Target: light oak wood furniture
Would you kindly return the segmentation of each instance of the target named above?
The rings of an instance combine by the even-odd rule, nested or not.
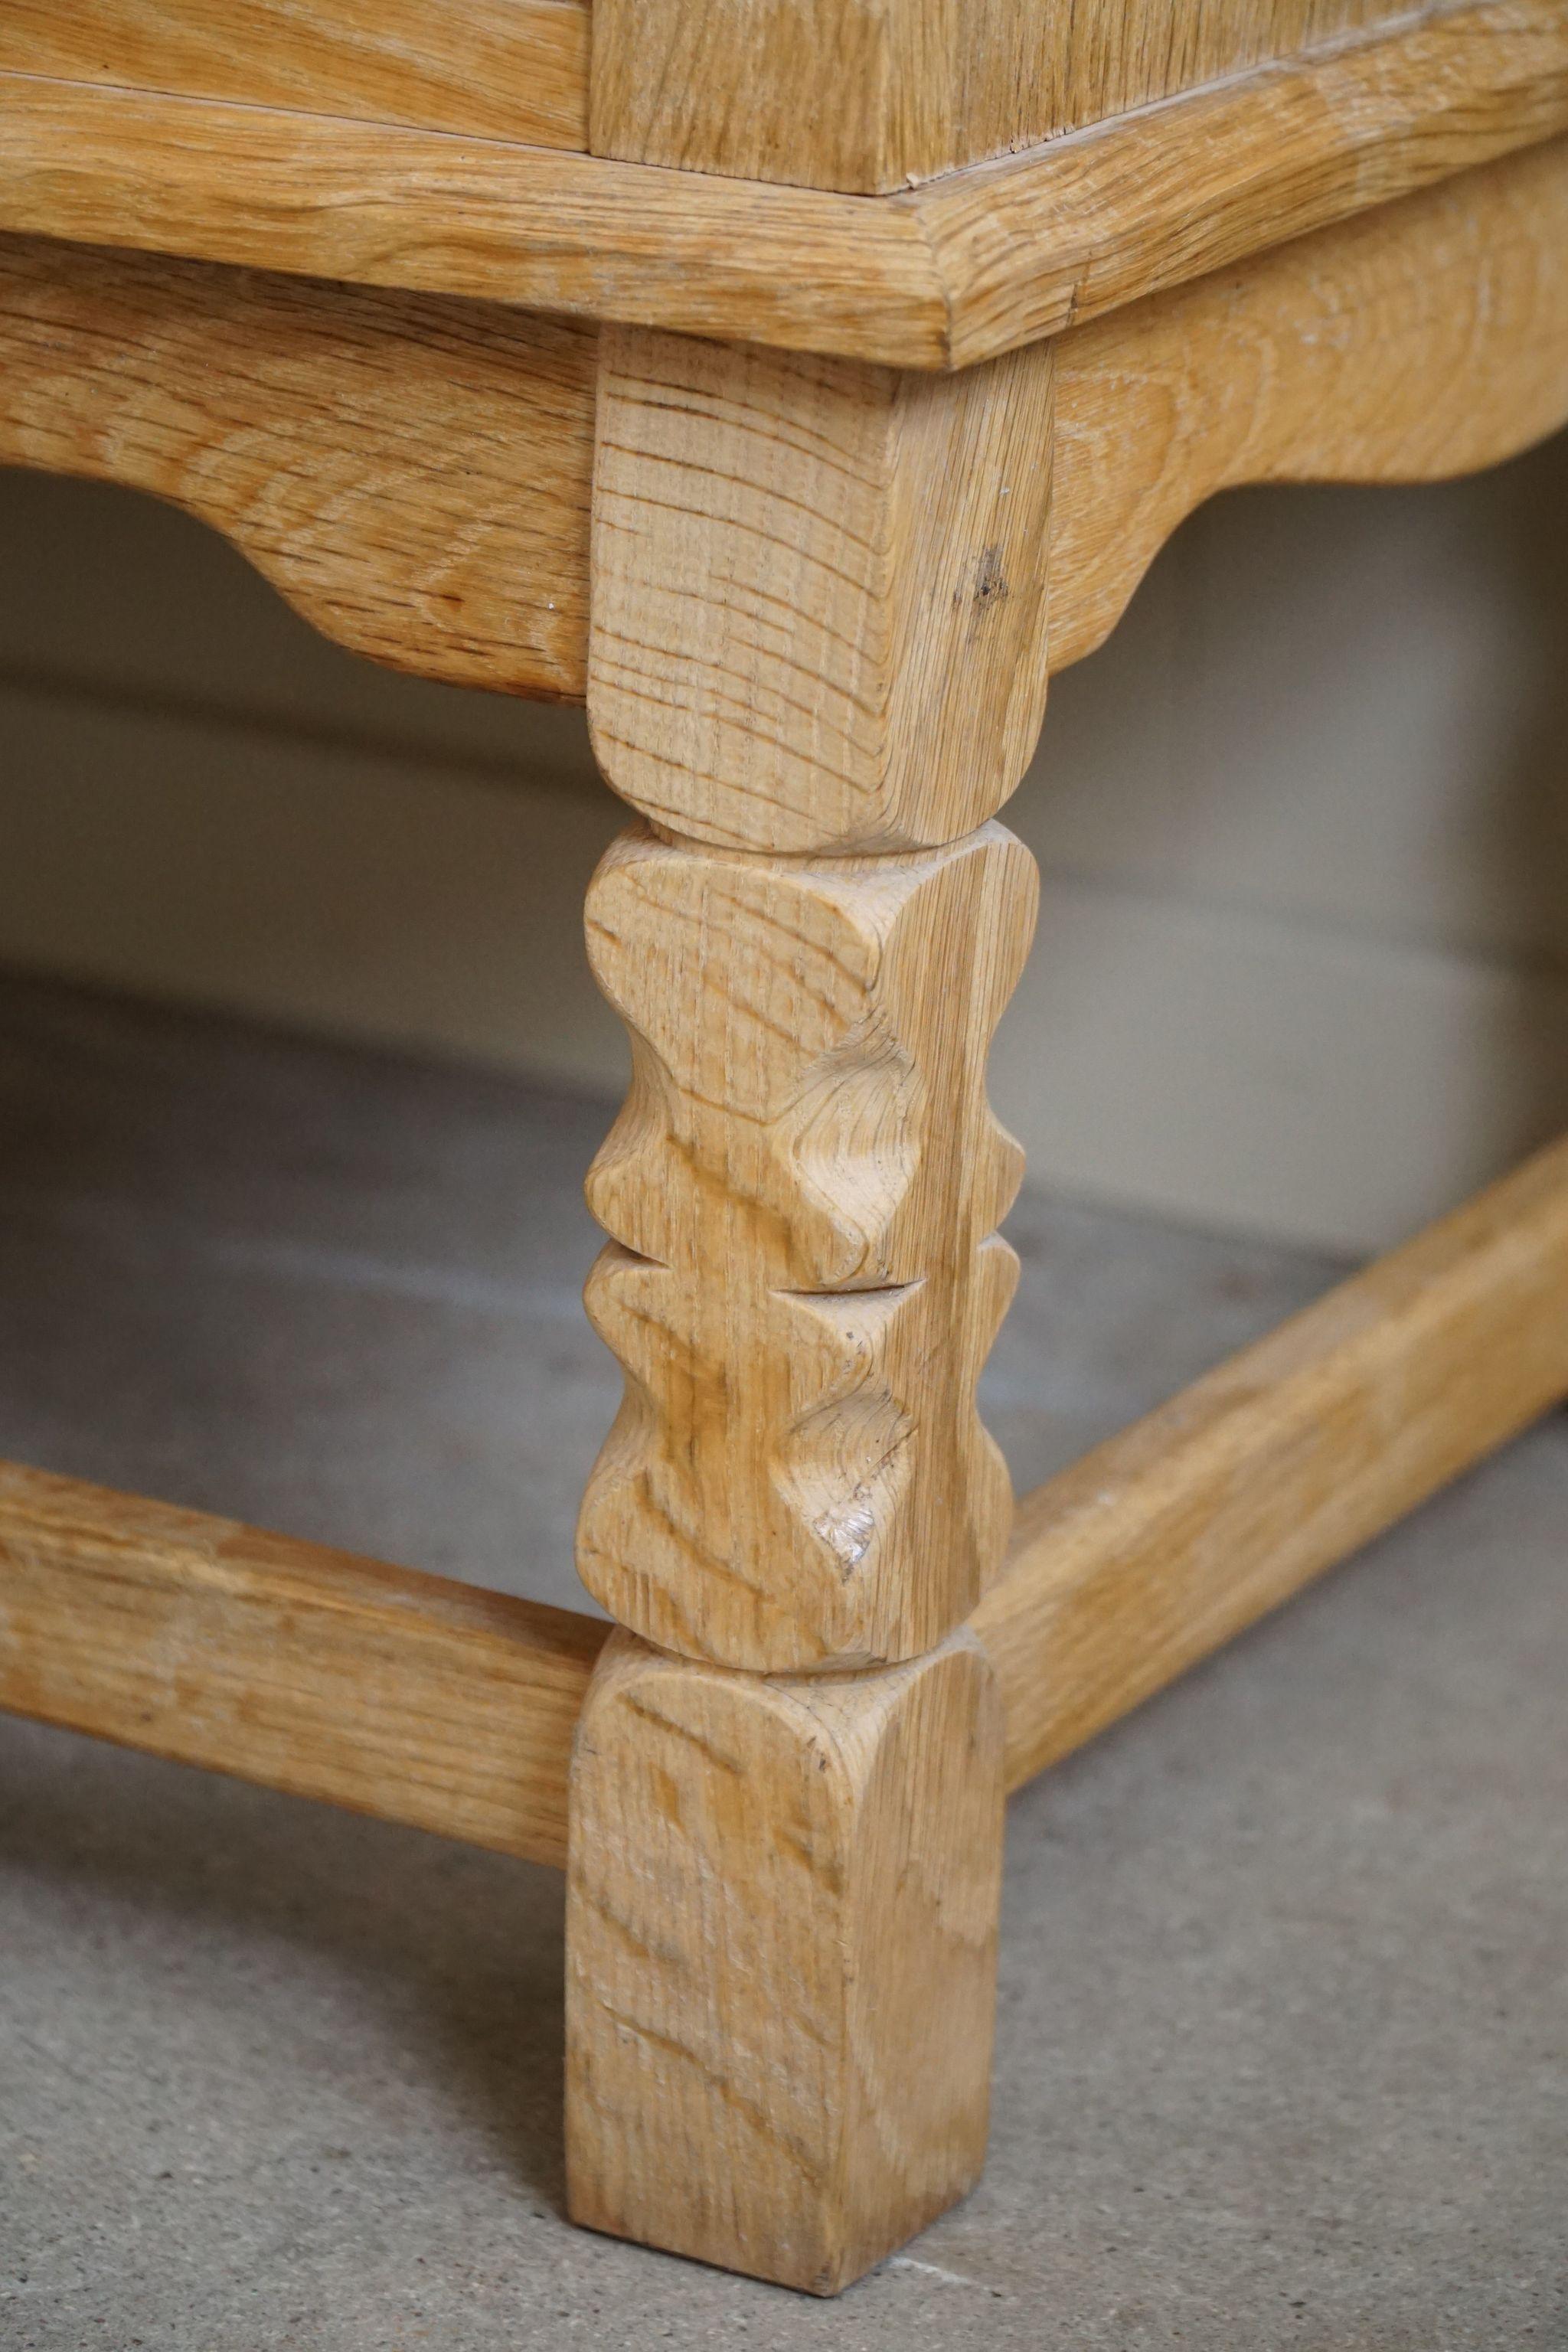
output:
[[[1003,1797],[1568,1392],[1568,1147],[1547,1154],[1020,1505],[974,1410],[974,1384],[1015,1280],[999,1231],[1022,1171],[984,1095],[985,1047],[1029,947],[1033,866],[995,817],[1032,753],[1052,672],[1100,642],[1179,518],[1226,483],[1295,478],[1417,479],[1493,463],[1568,418],[1568,0],[1393,7],[1354,0],[8,0],[0,16],[0,460],[137,483],[207,518],[328,633],[375,657],[448,679],[584,702],[604,772],[637,814],[590,891],[591,956],[634,1041],[633,1091],[588,1180],[607,1241],[588,1300],[627,1382],[582,1510],[579,1565],[616,1628],[15,1468],[0,1474],[0,1705],[567,1868],[570,2206],[584,2223],[823,2294],[839,2289],[966,2190],[984,2160]]]

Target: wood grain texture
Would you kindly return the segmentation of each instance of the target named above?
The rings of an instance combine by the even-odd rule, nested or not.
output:
[[[1083,1742],[1386,1528],[1568,1393],[1568,1142],[1558,1144],[1313,1306],[1020,1503],[1012,1563],[971,1622],[999,1672],[1006,1715],[1008,1785],[1015,1787]]]
[[[937,368],[946,363],[946,302],[918,218],[859,200],[665,173],[539,148],[21,76],[0,76],[0,228],[350,281],[494,300],[546,311],[609,318],[807,349],[817,343]]]
[[[587,147],[589,16],[584,0],[5,0],[0,14],[0,67],[7,70],[474,133],[580,151]]]
[[[595,349],[593,331],[485,305],[389,295],[31,239],[0,239],[0,461],[111,478],[174,499],[227,533],[320,628],[374,657],[458,681],[570,700],[585,697]],[[1223,488],[1257,479],[1424,479],[1498,462],[1568,416],[1568,142],[1555,140],[1058,339],[1047,659],[1053,672],[1094,649],[1112,627],[1156,551],[1191,508]],[[1026,738],[1039,686],[1026,618],[1016,628],[1012,765]],[[1015,472],[1038,493],[1041,457],[1016,429]]]
[[[565,1860],[567,1765],[574,1729],[606,1628],[588,1618],[8,1465],[0,1465],[0,1708],[558,1867]]]
[[[949,363],[960,366],[1199,277],[1568,129],[1568,0],[1481,0],[1446,8],[1294,65],[1264,69],[995,166],[951,176],[918,201],[940,276],[954,298]]]
[[[614,327],[600,337],[588,707],[595,753],[613,787],[659,824],[706,842],[783,853],[905,848],[956,839],[989,817],[1022,775],[1039,733],[1047,683],[1045,571],[1050,495],[1051,353],[1043,346],[948,380]]]
[[[867,199],[531,148],[16,75],[0,76],[0,228],[482,299],[921,369],[965,367],[1568,129],[1568,0],[1465,0],[1289,65],[1267,68],[897,195]]]
[[[1390,481],[1436,478],[1494,465],[1568,420],[1568,142],[1559,141],[1500,162],[1061,337],[1057,349],[1056,464],[1050,551],[1051,668],[1059,668],[1090,652],[1110,633],[1152,557],[1188,511],[1219,489],[1242,483],[1315,479]]]
[[[629,1100],[588,1179],[589,1205],[614,1238],[589,1281],[589,1312],[627,1375],[626,1400],[589,1483],[579,1526],[578,1565],[586,1586],[618,1620],[673,1652],[765,1673],[868,1664],[928,1650],[963,1620],[1000,1564],[1011,1516],[1007,1472],[975,1413],[974,1382],[1012,1296],[1016,1261],[994,1230],[1017,1192],[1022,1154],[994,1119],[984,1092],[985,1053],[1027,951],[1037,893],[1032,859],[994,824],[953,847],[924,855],[841,862],[749,859],[632,833],[612,847],[588,895],[588,936],[595,973],[632,1031],[636,1071]]]
[[[594,1679],[574,1755],[567,1924],[567,2147],[569,2210],[578,2222],[819,2294],[836,2293],[966,2192],[981,2169],[986,2135],[1001,1850],[1001,1727],[988,1664],[966,1634],[914,1664],[872,1675],[771,1682],[674,1661],[618,1633]]]
[[[591,1476],[577,1529],[579,1571],[622,1627],[592,1688],[574,1751],[568,1908],[568,2202],[577,2221],[817,2293],[836,2293],[968,2189],[984,2158],[999,1877],[1000,1735],[985,1660],[956,1630],[1002,1559],[1012,1504],[1005,1464],[977,1418],[974,1384],[1016,1284],[1016,1262],[995,1231],[1022,1171],[984,1097],[984,1057],[1034,927],[1033,861],[984,815],[1028,757],[1044,695],[1043,562],[1049,499],[1049,352],[1010,357],[957,382],[612,327],[602,334],[595,478],[589,726],[609,780],[657,820],[615,845],[588,893],[590,959],[634,1036],[634,1089],[589,1181],[589,1202],[613,1237],[589,1281],[589,1313],[626,1370],[626,1402]]]
[[[1017,1788],[1334,1565],[1568,1394],[1568,1143],[1558,1144],[1021,1502],[1010,1565],[970,1621],[996,1671],[1005,1708],[1007,1785]],[[564,1860],[569,1744],[606,1630],[595,1621],[7,1465],[0,1469],[0,1708],[545,1863]]]
[[[356,651],[431,676],[550,698],[580,698],[585,671],[595,332],[571,324],[503,310],[27,239],[0,238],[0,461],[115,479],[166,497],[226,532],[311,622]]]
[[[881,194],[1083,127],[1411,11],[1393,0],[594,0],[591,146],[596,155],[827,189]]]

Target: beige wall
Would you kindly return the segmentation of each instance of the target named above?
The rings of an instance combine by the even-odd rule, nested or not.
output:
[[[1352,1247],[1377,1246],[1458,1196],[1568,1117],[1568,438],[1482,480],[1428,490],[1252,492],[1216,502],[1172,543],[1109,649],[1056,682],[1043,751],[1008,814],[1046,870],[1041,942],[996,1050],[993,1091],[1044,1180],[1198,1218]],[[594,774],[582,718],[384,675],[314,638],[228,549],[184,519],[126,492],[0,473],[0,961],[619,1087],[624,1046],[587,979],[577,933],[580,893],[617,812]]]

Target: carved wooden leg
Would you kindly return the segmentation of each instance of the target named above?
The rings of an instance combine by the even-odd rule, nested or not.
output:
[[[995,1230],[1016,1192],[1022,1160],[985,1102],[985,1052],[1028,948],[1037,887],[1028,854],[994,822],[944,840],[1000,796],[1021,722],[1002,681],[998,741],[961,722],[960,685],[994,687],[1040,601],[1023,574],[1010,612],[1007,567],[1037,532],[1039,486],[1001,478],[1027,375],[932,393],[871,372],[629,335],[613,339],[600,401],[593,718],[611,781],[658,814],[613,846],[590,889],[587,931],[596,975],[633,1035],[634,1087],[588,1181],[591,1203],[611,1237],[589,1284],[590,1313],[626,1371],[626,1401],[592,1476],[578,1530],[582,1576],[622,1626],[596,1670],[574,1750],[568,1880],[568,2159],[571,2212],[588,2224],[818,2293],[835,2293],[966,2191],[982,2164],[987,2116],[1003,1789],[1000,1717],[991,1667],[963,1624],[1001,1565],[1012,1507],[1005,1465],[976,1417],[974,1383],[1012,1293],[1016,1265]],[[959,530],[934,577],[913,578],[902,533],[925,492],[988,537],[974,549]]]
[[[1016,1262],[994,1230],[1017,1192],[1022,1155],[992,1117],[983,1087],[986,1050],[1027,948],[1036,899],[1033,860],[994,823],[951,848],[873,860],[767,860],[627,835],[609,852],[588,895],[589,948],[597,976],[636,1040],[634,1089],[587,1182],[591,1206],[613,1237],[589,1285],[590,1313],[629,1374],[626,1402],[594,1475],[579,1525],[579,1564],[586,1585],[618,1621],[670,1650],[755,1672],[844,1670],[922,1653],[966,1617],[1001,1559],[1011,1507],[1005,1468],[974,1413],[973,1383],[1012,1295]]]
[[[1015,1260],[994,1229],[1016,1192],[1020,1158],[985,1104],[984,1055],[1026,949],[1035,903],[1032,861],[994,824],[952,847],[879,860],[767,861],[629,834],[609,853],[589,896],[595,967],[637,1040],[634,1091],[590,1178],[590,1200],[613,1235],[589,1286],[595,1320],[627,1369],[627,1399],[594,1475],[579,1527],[584,1580],[626,1627],[600,1665],[579,1735],[572,1802],[568,2049],[571,2209],[583,2221],[820,2292],[834,2292],[967,2189],[984,2153],[1002,1792],[999,1719],[989,1666],[959,1626],[999,1567],[1011,1509],[1005,1470],[974,1412],[974,1381],[1014,1286]]]

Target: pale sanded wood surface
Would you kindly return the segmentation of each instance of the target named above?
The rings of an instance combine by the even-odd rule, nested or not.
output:
[[[945,363],[945,303],[918,219],[858,200],[660,172],[539,148],[19,76],[0,76],[0,227],[333,278],[493,299],[548,311],[612,318],[808,349],[817,342],[927,366]]]
[[[983,2161],[999,1884],[1000,1743],[987,1662],[956,1629],[1001,1561],[1011,1514],[1007,1469],[975,1412],[974,1383],[1016,1284],[1016,1261],[994,1231],[1022,1172],[984,1097],[984,1057],[1034,925],[1033,861],[999,826],[973,828],[1026,759],[1044,696],[1043,566],[1049,499],[1049,352],[1019,354],[954,381],[612,326],[600,338],[588,719],[608,780],[657,820],[614,845],[588,893],[591,961],[635,1040],[634,1090],[589,1182],[590,1203],[613,1236],[588,1285],[589,1312],[626,1371],[625,1403],[591,1475],[578,1525],[580,1572],[624,1628],[591,1689],[574,1752],[567,1929],[569,2208],[578,2221],[794,2286],[834,2294],[967,2190]]]
[[[587,147],[589,13],[584,0],[5,0],[0,10],[0,68],[492,136],[579,151]]]
[[[567,1761],[574,1729],[605,1628],[588,1618],[6,1464],[0,1466],[0,1708],[556,1866],[565,1861]]]
[[[581,698],[585,667],[595,333],[572,323],[501,310],[20,238],[0,238],[0,461],[115,479],[166,497],[226,532],[311,622],[353,649],[427,675],[551,698]]]
[[[1479,0],[1479,5],[1448,7],[1289,67],[1263,69],[1005,163],[954,176],[908,202],[920,203],[939,276],[954,296],[949,362],[960,365],[1205,274],[1568,129],[1568,0]]]
[[[970,1622],[997,1669],[1005,1713],[1008,1786],[1018,1787],[1351,1553],[1568,1394],[1568,1143],[1562,1142],[1020,1502],[1011,1564]],[[563,1859],[569,1740],[606,1631],[596,1622],[10,1465],[0,1475],[0,1707],[542,1861]]]
[[[183,503],[233,538],[321,628],[375,657],[461,682],[579,700],[587,689],[589,504],[594,416],[595,331],[498,308],[342,289],[26,238],[0,240],[0,460],[127,481]],[[1062,668],[1103,640],[1160,545],[1192,507],[1227,484],[1292,478],[1422,478],[1498,461],[1563,422],[1568,404],[1568,144],[1557,140],[1058,339],[1047,667]],[[988,575],[1009,591],[1004,619],[981,598],[984,630],[1017,658],[1009,701],[994,684],[969,734],[1006,775],[1027,742],[1041,689],[1038,511],[1031,506],[1023,570]],[[1039,388],[1012,410],[1008,490],[1037,502],[1043,484]],[[755,646],[751,692],[771,678],[789,709],[788,639]],[[851,692],[839,704],[846,753],[867,740]],[[886,518],[892,499],[886,467],[860,493]],[[976,648],[960,635],[949,650],[960,677],[975,675]],[[742,741],[741,757],[771,763],[788,752]],[[655,531],[696,530],[689,517],[654,516]],[[837,409],[847,431],[868,418],[852,399]],[[721,640],[731,624],[721,608],[700,616]],[[721,704],[706,718],[714,740],[729,738]],[[695,740],[689,710],[663,726]],[[802,636],[796,658],[830,657]],[[869,622],[863,579],[853,609]],[[799,516],[820,535],[831,517]]]
[[[0,77],[0,228],[484,298],[706,335],[937,369],[973,363],[1568,129],[1568,0],[1468,0],[1289,66],[1265,68],[898,195],[866,199],[376,125],[13,75]]]
[[[1568,1393],[1568,1142],[1559,1143],[1344,1286],[1021,1502],[1010,1569],[971,1621],[999,1671],[1007,1716],[1007,1781],[1014,1787],[1086,1740],[1378,1533]]]
[[[1001,1852],[1001,1726],[989,1664],[967,1634],[910,1664],[870,1675],[770,1681],[674,1661],[617,1633],[590,1689],[574,1753],[568,1886],[567,2147],[570,2212],[582,2223],[821,2294],[835,2293],[967,2191],[982,2167],[986,2136]]]
[[[1495,163],[1212,278],[1072,331],[1057,342],[1056,457],[1050,555],[1051,667],[1058,669],[1090,652],[1110,633],[1154,554],[1190,509],[1226,485],[1296,479],[1424,480],[1483,467],[1511,455],[1568,419],[1568,142],[1559,141]]]
[[[984,1100],[984,1057],[1034,916],[1029,861],[987,817],[1023,771],[1044,703],[1055,333],[1568,127],[1568,0],[1475,0],[1303,63],[1232,82],[913,195],[848,197],[307,114],[8,75],[0,79],[0,222],[11,230],[296,273],[239,285],[221,338],[179,270],[143,263],[128,341],[108,310],[127,269],[87,252],[68,329],[99,358],[74,372],[49,341],[54,275],[24,268],[17,341],[34,364],[3,410],[28,461],[96,470],[129,416],[148,486],[214,517],[330,619],[355,616],[355,565],[376,579],[370,628],[405,645],[434,575],[454,640],[493,660],[495,549],[458,587],[416,520],[433,443],[460,488],[440,518],[457,563],[563,367],[572,416],[596,371],[590,719],[610,780],[656,821],[611,853],[589,906],[596,968],[634,1031],[637,1083],[593,1183],[611,1238],[589,1295],[628,1382],[579,1526],[584,1575],[634,1633],[481,1596],[16,1472],[0,1477],[0,1697],[27,1712],[552,1861],[570,1811],[567,2128],[572,2211],[594,2226],[831,2294],[965,2191],[984,2156],[1004,1786],[1079,1741],[1342,1553],[1568,1386],[1563,1153],[1514,1181],[1031,1499],[1005,1585],[984,1597],[1006,1540],[1008,1482],[973,1410],[973,1385],[1014,1280],[995,1225],[1020,1172]],[[864,186],[921,144],[898,79],[957,112],[925,35],[916,77],[884,46],[860,78],[878,121],[849,139],[792,89],[816,176]],[[1199,447],[1165,385],[1118,394],[1163,477]],[[605,332],[520,328],[496,364],[496,320],[421,301],[427,290],[605,319]],[[679,0],[650,0],[630,78],[695,72],[659,46]],[[323,403],[345,448],[327,537],[315,444]],[[571,511],[553,476],[584,444],[546,425],[545,533]],[[1453,267],[1472,302],[1451,367],[1492,292],[1474,237]],[[583,561],[570,530],[521,561],[529,585]],[[1300,464],[1279,421],[1231,466]],[[1250,322],[1266,373],[1300,294]],[[885,0],[879,28],[952,30],[911,0]],[[762,109],[747,168],[793,175]],[[1341,362],[1334,452],[1355,446],[1343,394],[1377,373]],[[609,121],[607,0],[595,121]],[[578,1710],[569,1807],[560,1804],[565,1735]],[[833,83],[858,66],[827,44],[816,60]],[[1232,379],[1233,313],[1212,331]],[[394,452],[368,499],[366,457]]]
[[[578,700],[586,691],[594,331],[487,306],[371,293],[26,238],[0,240],[0,460],[118,479],[177,500],[226,533],[328,634],[379,658],[462,682]],[[1112,626],[1157,549],[1191,508],[1223,487],[1263,478],[1424,478],[1498,461],[1561,423],[1568,410],[1568,143],[1558,140],[1058,339],[1047,661],[1054,671],[1090,652]],[[1018,657],[1005,774],[1026,740],[1038,691],[1038,595],[1009,584],[1007,633]],[[1037,497],[1041,459],[1019,424],[1011,470]]]
[[[992,1115],[984,1091],[985,1053],[1029,948],[1037,894],[1033,859],[1011,835],[992,824],[950,849],[859,861],[748,859],[632,833],[612,847],[588,894],[590,961],[635,1040],[634,1088],[588,1180],[589,1204],[614,1238],[589,1281],[589,1313],[626,1371],[626,1401],[591,1477],[579,1524],[578,1565],[586,1586],[616,1619],[672,1651],[762,1673],[868,1664],[928,1650],[964,1618],[999,1567],[1011,1518],[1008,1473],[975,1412],[974,1382],[1014,1291],[1017,1261],[994,1230],[1017,1192],[1023,1156]]]
[[[1052,137],[1390,19],[1423,13],[1391,0],[594,0],[592,147],[600,155],[829,189],[880,193]]]
[[[1045,585],[1050,491],[1051,352],[1045,346],[945,379],[617,327],[601,334],[588,703],[595,750],[614,788],[663,825],[721,845],[786,853],[900,848],[955,839],[987,818],[1021,776],[1037,738],[1046,696]]]
[[[883,209],[915,210],[931,239],[933,268],[951,304],[946,363],[962,365],[1100,314],[1568,128],[1568,10],[1557,0],[1482,0],[1408,15],[1321,53],[1233,79],[990,167],[955,173]]]

